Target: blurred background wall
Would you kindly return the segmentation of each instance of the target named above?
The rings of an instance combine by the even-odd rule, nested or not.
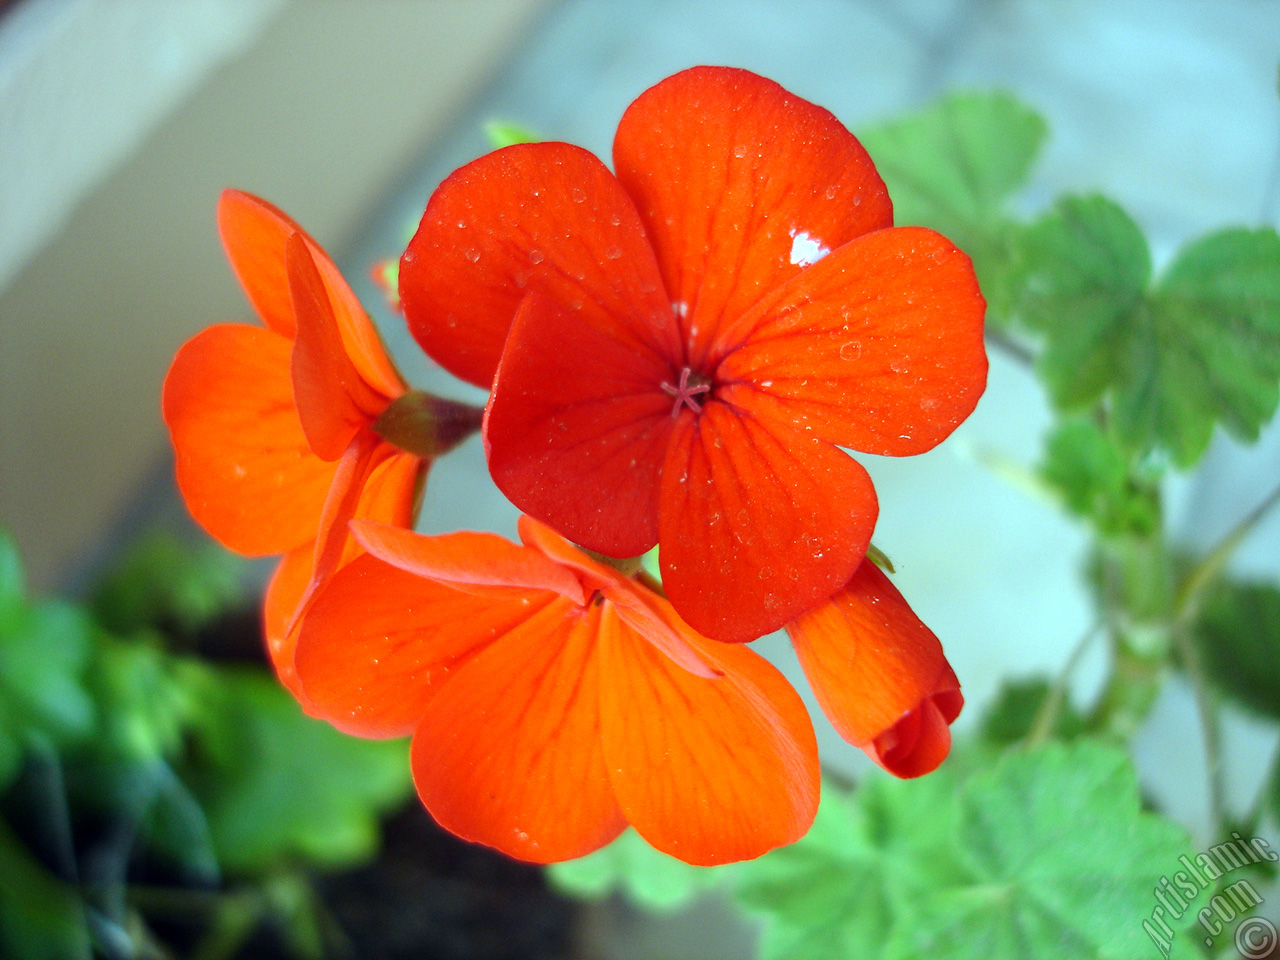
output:
[[[212,321],[247,318],[246,304],[228,272],[214,229],[214,204],[221,188],[233,185],[270,197],[334,250],[362,229],[373,207],[492,78],[546,2],[538,0],[21,0],[0,12],[0,518],[15,532],[38,589],[66,578],[112,525],[165,452],[157,389],[173,353],[186,338]]]

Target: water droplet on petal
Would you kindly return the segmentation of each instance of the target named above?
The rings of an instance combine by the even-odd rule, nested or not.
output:
[[[473,263],[477,262],[480,257],[480,251],[476,248],[469,248],[464,251],[464,255],[467,260]]]
[[[618,259],[622,256],[622,252],[621,248],[615,245],[610,247],[604,252],[607,259],[614,260]]]
[[[736,158],[744,158],[747,154],[748,151],[746,145],[741,144],[734,146],[733,153]]]
[[[862,353],[862,345],[860,341],[855,340],[844,343],[839,349],[839,354],[841,358],[848,361],[852,361],[858,359]]]
[[[544,254],[539,249],[532,249],[529,253],[529,258],[532,263],[537,264],[541,263],[545,258]]]

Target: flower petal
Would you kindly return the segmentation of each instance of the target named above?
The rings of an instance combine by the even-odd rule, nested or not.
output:
[[[177,353],[164,383],[162,406],[176,454],[177,482],[191,513],[208,532],[232,551],[253,555],[283,553],[313,539],[335,468],[311,453],[294,407],[289,372],[290,340],[271,331],[246,325],[229,324],[210,327],[189,340]]]
[[[785,422],[759,416],[734,404],[739,395],[732,387],[707,404],[700,416],[683,413],[672,438],[662,474],[660,536],[663,583],[676,610],[695,630],[720,641],[750,641],[781,626],[829,596],[851,577],[869,544],[877,513],[877,499],[865,470],[845,453],[800,433]]]
[[[414,731],[440,687],[474,655],[549,604],[555,595],[543,592],[503,601],[462,593],[401,570],[366,554],[346,565],[321,588],[299,629],[294,664],[310,711],[347,733],[367,737],[404,736]]]
[[[696,368],[716,362],[720,328],[748,310],[760,298],[824,254],[859,235],[892,225],[892,210],[886,190],[865,150],[830,112],[793,95],[774,82],[740,69],[698,66],[669,77],[640,96],[623,115],[614,143],[614,165],[619,179],[636,204],[655,247],[666,286],[691,344],[690,357]]]
[[[557,593],[582,606],[586,600],[582,585],[572,572],[536,550],[514,544],[494,534],[463,532],[428,537],[381,524],[358,520],[351,524],[353,534],[364,548],[384,561],[410,573],[474,593],[474,588],[503,588],[495,596],[505,596],[509,588],[541,590]],[[481,590],[480,595],[489,595],[493,591]]]
[[[901,778],[914,778],[931,772],[939,766],[949,753],[951,743],[950,726],[962,709],[963,699],[957,678],[948,666],[935,689],[934,693],[864,749],[873,760],[887,771]]]
[[[933,769],[945,757],[950,741],[947,724],[956,718],[963,702],[957,681],[934,634],[921,622],[885,574],[871,560],[864,560],[848,584],[827,602],[801,616],[786,627],[806,675],[825,714],[842,737],[865,750],[883,766],[900,776],[915,776]]]
[[[316,547],[313,541],[287,553],[281,561],[268,584],[263,603],[263,624],[268,654],[279,679],[307,709],[309,704],[296,678],[293,658],[299,630],[298,615],[312,585]],[[404,453],[389,457],[374,469],[359,496],[354,516],[402,528],[410,526],[418,485],[425,475],[426,465],[417,458]],[[347,537],[339,559],[339,568],[365,552],[354,537]]]
[[[658,355],[595,328],[573,311],[534,292],[523,301],[513,322],[486,414],[484,433],[490,472],[496,484],[519,509],[555,527],[574,542],[618,558],[641,554],[657,543],[658,480],[667,439],[673,427],[671,398],[663,393],[659,384],[673,377],[670,365]]]
[[[441,826],[466,839],[483,843],[524,861],[551,862],[582,856],[611,841],[625,826],[605,765],[600,733],[600,671],[596,643],[602,607],[584,610],[561,597],[468,662],[433,698],[412,742],[414,779],[424,804]]]
[[[291,358],[291,375],[295,401],[304,432],[313,451],[324,460],[333,461],[341,456],[357,432],[377,419],[391,400],[366,383],[345,351],[333,308],[316,262],[301,233],[294,232],[286,242],[286,271],[297,328]]]
[[[536,290],[576,313],[582,323],[617,331],[624,342],[662,345],[664,352],[679,353],[675,328],[652,251],[632,203],[603,164],[589,152],[567,144],[545,142],[511,146],[488,154],[454,172],[436,191],[401,261],[400,290],[408,326],[423,349],[450,372],[487,390],[494,378],[508,329],[526,292]]]
[[[746,341],[721,364],[717,376],[728,382],[745,381],[763,394],[759,405],[773,408],[775,416],[803,423],[822,439],[868,453],[899,456],[925,452],[949,435],[973,410],[986,385],[987,360],[983,338],[984,303],[969,258],[937,233],[920,228],[895,228],[854,240],[765,298],[743,321],[732,338]]]
[[[230,263],[255,311],[270,328],[291,339],[296,329],[285,265],[285,246],[291,234],[300,233],[313,254],[340,326],[347,353],[368,383],[389,397],[403,391],[403,384],[386,355],[376,331],[351,289],[326,253],[293,219],[270,203],[242,191],[230,189],[222,191],[217,211],[219,232]]]
[[[819,792],[817,745],[808,715],[800,698],[776,669],[748,648],[717,644],[686,632],[700,654],[724,673],[719,679],[700,678],[678,667],[624,625],[609,605],[605,605],[601,634],[601,717],[607,766],[625,817],[653,847],[687,862],[709,865],[753,858],[804,835],[815,816]]]

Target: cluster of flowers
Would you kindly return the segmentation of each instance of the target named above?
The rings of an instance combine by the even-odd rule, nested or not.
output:
[[[409,329],[428,355],[458,378],[492,391],[484,411],[406,388],[359,303],[321,248],[286,215],[254,196],[228,190],[219,203],[219,229],[233,268],[265,327],[229,323],[206,329],[181,348],[166,379],[163,406],[177,456],[177,481],[193,515],[217,540],[241,554],[283,554],[263,604],[269,654],[280,677],[308,711],[359,737],[413,736],[412,769],[421,800],[444,828],[522,859],[547,863],[590,853],[631,825],[657,849],[700,865],[750,858],[801,837],[814,818],[820,788],[816,741],[806,707],[782,675],[744,643],[785,627],[823,711],[843,736],[899,777],[926,774],[944,759],[963,696],[939,644],[867,554],[878,506],[867,472],[840,448],[900,457],[933,448],[972,411],[985,385],[984,305],[968,258],[937,233],[893,226],[890,199],[864,148],[830,113],[749,72],[725,68],[693,68],[643,93],[623,115],[614,144],[614,174],[586,150],[556,142],[510,145],[464,166],[439,185],[401,261],[399,293]],[[519,545],[485,532],[426,537],[411,532],[421,487],[433,460],[479,429],[494,482],[522,512]],[[643,572],[637,558],[660,544],[661,584]]]

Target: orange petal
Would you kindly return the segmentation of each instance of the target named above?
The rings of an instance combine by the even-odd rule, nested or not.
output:
[[[178,485],[194,518],[213,536],[233,551],[254,555],[283,553],[313,539],[335,468],[310,452],[294,407],[289,372],[290,340],[268,330],[244,325],[218,325],[200,332],[179,350],[165,380],[162,404],[175,450]]]
[[[745,342],[720,365],[718,376],[760,392],[752,409],[769,409],[775,417],[803,424],[816,437],[864,452],[898,456],[922,453],[938,443],[972,412],[986,385],[987,361],[983,336],[984,303],[969,258],[939,234],[920,228],[897,228],[871,234],[848,243],[764,299],[727,339]]]
[[[294,667],[294,654],[299,628],[298,615],[312,582],[316,547],[314,541],[291,551],[280,562],[267,587],[263,611],[264,634],[270,659],[279,679],[307,709],[308,703],[296,678]],[[411,525],[415,494],[426,465],[415,457],[401,454],[389,457],[373,471],[361,494],[355,516],[402,527]],[[340,567],[364,552],[354,538],[348,537],[339,561]]]
[[[864,561],[846,587],[825,603],[799,617],[787,627],[803,669],[825,714],[844,739],[867,750],[877,761],[900,776],[914,776],[933,768],[945,756],[950,736],[945,726],[960,712],[959,688],[936,637],[918,618],[883,572],[872,562]]]
[[[516,545],[494,534],[465,532],[430,537],[368,521],[357,521],[352,524],[353,535],[364,548],[384,561],[410,573],[472,592],[475,587],[519,588],[556,592],[579,605],[586,603],[582,585],[572,572],[536,550]]]
[[[523,297],[534,289],[575,314],[581,322],[603,330],[613,329],[633,343],[638,332],[647,343],[662,345],[665,353],[678,353],[676,330],[650,245],[633,205],[607,168],[586,150],[563,143],[542,142],[516,145],[488,154],[452,173],[431,197],[418,230],[401,260],[400,293],[409,328],[426,353],[455,375],[488,390],[494,376],[510,324]]]
[[[716,360],[720,328],[748,310],[760,297],[800,272],[813,259],[864,233],[892,225],[892,211],[887,192],[865,150],[830,112],[795,96],[774,82],[737,68],[696,67],[667,78],[637,98],[621,118],[614,144],[614,165],[620,182],[634,200],[657,252],[663,278],[690,345],[689,359],[696,368]]]
[[[664,588],[678,612],[695,630],[720,641],[749,641],[776,629],[829,596],[850,578],[868,546],[877,514],[876,496],[865,470],[845,453],[799,432],[788,423],[758,416],[734,404],[739,397],[731,387],[707,405],[699,417],[683,412],[673,435],[662,474],[660,537]]]
[[[302,234],[294,232],[286,242],[286,270],[297,327],[291,358],[291,372],[295,401],[304,432],[313,451],[324,460],[339,459],[359,429],[374,423],[391,399],[379,393],[363,380],[344,348],[331,302],[323,284],[322,276]]]
[[[290,234],[300,233],[313,254],[340,326],[347,352],[366,381],[386,396],[395,396],[404,389],[403,383],[388,359],[376,331],[351,289],[326,253],[294,220],[270,203],[245,192],[229,189],[222,192],[218,207],[218,228],[230,263],[256,312],[271,329],[292,339],[296,328],[285,267],[285,247]]]
[[[812,823],[819,797],[819,772],[816,740],[803,702],[777,670],[746,647],[715,644],[689,632],[688,637],[703,658],[724,672],[719,679],[704,679],[679,668],[624,625],[606,603],[601,631],[601,718],[607,767],[625,817],[653,847],[689,863],[710,865],[753,858],[802,837]]]
[[[672,429],[672,400],[659,385],[678,379],[669,360],[653,350],[585,323],[581,314],[536,293],[523,300],[512,325],[486,413],[484,431],[490,472],[496,484],[519,509],[552,525],[575,542],[611,556],[634,556],[649,550],[657,540],[658,479],[667,441]]]
[[[600,672],[596,644],[602,607],[585,610],[560,597],[469,661],[433,698],[413,740],[413,771],[419,794],[434,818],[445,828],[466,839],[492,846],[518,859],[544,863],[579,857],[610,842],[625,826],[606,770],[600,735]]]
[[[298,630],[289,631],[300,602],[310,583],[314,558],[314,543],[308,543],[285,554],[276,567],[267,585],[263,600],[263,628],[268,657],[279,680],[306,707],[305,696],[295,671],[294,656]]]
[[[578,572],[582,577],[587,590],[598,590],[612,604],[623,621],[680,666],[697,675],[709,678],[719,676],[719,671],[707,664],[683,637],[688,629],[668,601],[612,568],[587,555],[549,527],[523,514],[517,522],[521,539],[527,545],[534,547],[556,562]]]
[[[471,657],[545,607],[555,595],[547,593],[526,593],[524,597],[503,601],[462,593],[406,572],[366,554],[344,567],[321,588],[299,629],[294,663],[311,712],[346,732],[363,737],[403,736],[413,731],[441,686]]]

